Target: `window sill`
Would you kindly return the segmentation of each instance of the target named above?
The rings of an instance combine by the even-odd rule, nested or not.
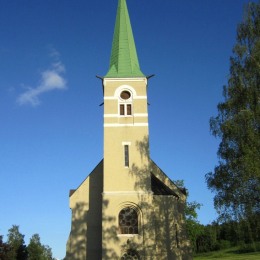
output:
[[[117,234],[118,237],[130,237],[130,238],[135,236],[139,236],[139,234]]]

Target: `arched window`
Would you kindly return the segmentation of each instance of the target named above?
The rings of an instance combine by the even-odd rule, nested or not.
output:
[[[121,260],[131,259],[132,260],[136,260],[140,259],[139,255],[136,250],[130,249],[128,251],[127,249],[127,253],[126,251],[121,258]]]
[[[138,216],[137,212],[134,208],[130,207],[126,207],[119,212],[119,225],[120,233],[123,234],[138,234]]]
[[[131,116],[132,114],[132,96],[131,92],[127,90],[123,90],[120,94],[119,103],[119,112],[120,116]]]

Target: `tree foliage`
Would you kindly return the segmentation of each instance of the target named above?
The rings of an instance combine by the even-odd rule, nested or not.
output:
[[[247,221],[244,220],[238,221],[231,220],[233,221],[223,222],[225,223],[219,223],[215,221],[210,224],[206,225],[200,225],[201,231],[196,237],[194,252],[197,253],[207,252],[230,248],[235,246],[237,253],[241,253],[250,252],[260,251],[260,242],[254,242],[250,243],[249,237],[249,233],[247,229]],[[241,237],[245,237],[243,241],[241,241]]]
[[[21,234],[19,230],[19,226],[14,225],[8,230],[7,239],[6,243],[3,240],[3,236],[0,235],[0,260],[53,260],[52,251],[50,247],[46,245],[42,245],[40,240],[40,236],[38,234],[34,234],[31,238],[28,246],[25,245],[24,239],[24,235]]]
[[[247,219],[250,226],[247,228],[252,229],[253,219],[259,221],[260,207],[260,100],[260,2],[256,3],[249,3],[246,9],[244,20],[238,27],[237,32],[237,42],[233,49],[233,55],[230,59],[230,74],[227,86],[225,86],[223,91],[224,101],[218,104],[218,115],[210,119],[210,128],[213,135],[221,139],[218,151],[218,155],[220,159],[219,165],[215,167],[214,172],[206,174],[206,179],[208,186],[215,194],[214,201],[214,205],[221,217],[236,220]]]
[[[45,246],[41,244],[40,237],[38,234],[35,234],[31,237],[30,242],[27,248],[28,252],[28,260],[52,260],[52,254],[51,250],[49,246]]]
[[[27,253],[25,244],[24,239],[24,235],[21,234],[19,230],[19,226],[15,225],[13,225],[8,231],[8,238],[7,243],[10,247],[10,249],[8,253],[7,254],[7,259],[10,260],[26,260],[27,258]]]
[[[7,255],[10,250],[10,247],[7,243],[3,242],[3,236],[0,235],[0,258],[1,260],[3,259],[7,259]]]
[[[193,251],[196,252],[197,250],[197,239],[201,234],[203,230],[203,226],[199,223],[198,219],[197,210],[200,209],[201,205],[201,204],[194,201],[192,202],[187,202],[186,205],[185,209],[186,227],[188,235],[188,236],[192,245]]]
[[[194,252],[195,252],[197,251],[196,247],[196,243],[198,236],[202,233],[203,227],[200,223],[199,224],[197,210],[199,210],[202,205],[202,204],[199,203],[195,201],[191,201],[193,202],[186,202],[185,209],[185,220],[187,233],[192,246]],[[174,181],[177,186],[186,190],[184,185],[184,181],[182,180],[177,180],[175,181]],[[188,197],[188,191],[186,191]]]

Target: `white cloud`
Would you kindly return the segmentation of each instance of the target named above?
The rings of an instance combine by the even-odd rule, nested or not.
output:
[[[66,81],[63,75],[65,72],[65,68],[63,64],[58,60],[52,64],[50,68],[46,70],[41,73],[41,77],[39,85],[33,88],[27,86],[27,90],[18,97],[17,100],[18,104],[23,105],[28,104],[34,106],[40,105],[40,101],[39,97],[41,94],[55,90],[63,90],[67,88],[66,83]],[[57,59],[58,54],[55,50],[55,55]]]
[[[54,48],[52,47],[54,46],[49,46],[50,52],[49,54],[50,56],[51,57],[58,60],[60,59],[60,53]]]

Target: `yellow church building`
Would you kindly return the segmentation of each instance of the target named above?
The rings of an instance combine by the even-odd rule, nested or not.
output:
[[[154,162],[150,157],[149,150],[149,137],[147,99],[147,89],[148,77],[143,74],[140,68],[127,7],[126,0],[119,0],[112,47],[109,70],[102,79],[104,100],[104,154],[103,159],[80,185],[77,189],[70,191],[70,206],[72,213],[71,231],[67,243],[66,260],[136,259],[159,260],[192,259],[190,244],[187,238],[185,227],[184,209],[186,201],[185,189],[179,188]]]

